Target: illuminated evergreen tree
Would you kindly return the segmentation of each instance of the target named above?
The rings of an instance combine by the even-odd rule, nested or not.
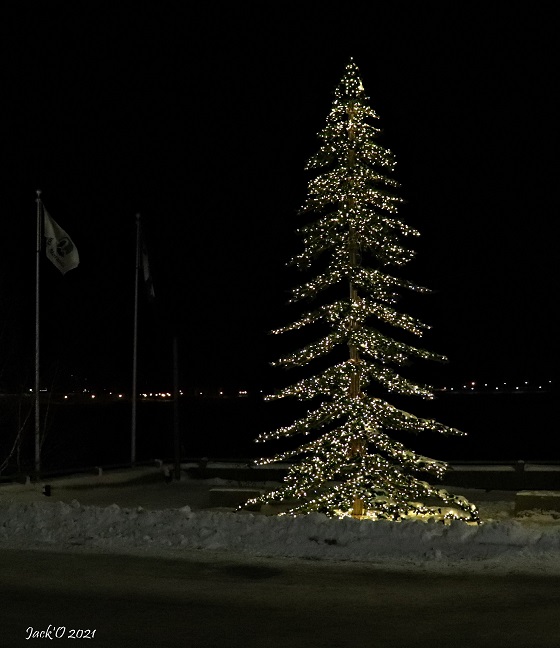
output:
[[[293,424],[259,436],[258,442],[301,434],[312,438],[298,448],[256,462],[261,465],[293,459],[286,480],[279,489],[251,502],[289,501],[292,505],[289,513],[323,512],[329,515],[399,519],[417,514],[436,514],[437,507],[424,501],[433,497],[448,506],[448,517],[477,521],[477,509],[465,499],[420,479],[423,473],[440,479],[447,465],[411,451],[390,435],[395,431],[463,434],[434,420],[419,418],[384,401],[388,392],[433,398],[430,388],[403,377],[397,370],[414,358],[444,360],[441,356],[394,339],[382,331],[396,327],[420,337],[428,326],[394,308],[401,290],[429,291],[389,272],[386,268],[404,266],[415,254],[401,243],[401,238],[419,234],[395,216],[401,199],[392,194],[399,184],[388,176],[395,164],[393,154],[377,142],[380,131],[372,123],[378,118],[368,103],[356,64],[351,59],[336,90],[334,103],[320,136],[320,151],[310,159],[305,169],[315,172],[301,213],[318,215],[318,220],[299,229],[305,249],[291,261],[304,270],[323,258],[320,273],[293,291],[294,303],[322,296],[322,304],[274,333],[285,333],[314,324],[328,331],[322,338],[274,363],[286,367],[303,366],[321,357],[334,358],[329,367],[282,390],[268,399],[290,397],[319,403]],[[338,360],[337,348],[347,349]]]

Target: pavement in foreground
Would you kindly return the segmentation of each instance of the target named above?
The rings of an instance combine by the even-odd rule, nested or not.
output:
[[[557,648],[560,643],[560,589],[556,578],[513,575],[391,573],[361,564],[328,564],[294,560],[244,559],[195,551],[180,560],[147,557],[13,550],[0,552],[0,597],[1,645],[6,648],[34,644],[25,638],[36,631],[50,629],[54,641],[68,642],[72,630],[96,630],[88,645],[118,648],[214,647],[219,648],[336,648],[386,647],[423,648],[438,645],[462,647]]]

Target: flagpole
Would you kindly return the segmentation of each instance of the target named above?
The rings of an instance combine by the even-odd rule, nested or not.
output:
[[[174,415],[173,419],[174,439],[174,476],[175,480],[179,481],[181,477],[181,451],[179,425],[179,397],[180,393],[179,386],[178,349],[178,339],[177,335],[174,335],[173,340],[173,380],[174,402]]]
[[[39,289],[40,265],[41,239],[41,190],[36,190],[37,216],[36,251],[36,281],[35,338],[35,469],[36,477],[39,478],[40,472],[40,394],[40,382],[39,375],[40,369],[39,358],[40,360],[39,351]]]
[[[134,317],[133,348],[133,365],[132,388],[132,412],[131,435],[131,464],[134,465],[136,461],[136,424],[137,402],[137,340],[138,318],[138,297],[139,275],[140,249],[140,214],[136,214],[136,250],[135,273]]]

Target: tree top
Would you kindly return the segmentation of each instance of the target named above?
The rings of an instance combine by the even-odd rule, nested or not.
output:
[[[337,100],[357,99],[368,101],[360,75],[359,69],[352,57],[351,57],[345,69],[344,74],[339,83],[335,91],[335,96]]]

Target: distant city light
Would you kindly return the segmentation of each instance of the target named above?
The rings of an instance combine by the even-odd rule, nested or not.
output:
[[[515,382],[511,381],[498,381],[494,383],[470,381],[452,386],[446,385],[433,388],[437,392],[455,392],[462,394],[469,392],[476,394],[486,390],[503,393],[533,393],[537,391],[546,392],[551,390],[556,381],[547,379],[539,383],[528,380]],[[240,397],[246,397],[250,395],[266,395],[266,390],[258,389],[254,390],[238,389],[231,392],[226,389],[206,390],[195,389],[190,395],[206,398],[226,397],[233,395]],[[98,395],[92,388],[80,388],[75,392],[71,391],[66,394],[60,394],[59,398],[66,400],[80,394],[87,394],[89,399],[104,399],[108,397],[122,399],[128,398],[125,393],[102,389]],[[150,398],[172,400],[177,396],[185,396],[183,390],[168,392],[148,392],[138,393],[138,396],[144,399]],[[32,388],[25,388],[25,393],[29,392],[31,394],[36,391]],[[47,388],[41,388],[40,393],[51,393]]]

